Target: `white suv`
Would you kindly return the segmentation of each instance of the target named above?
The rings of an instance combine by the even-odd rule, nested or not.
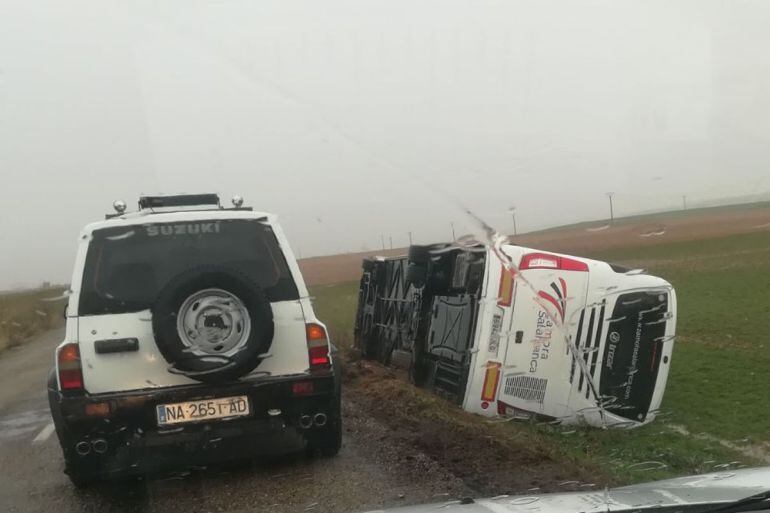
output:
[[[138,212],[126,213],[124,204],[116,202],[117,213],[85,227],[80,236],[67,313],[66,338],[56,349],[56,365],[48,384],[49,403],[65,459],[65,471],[76,485],[101,478],[300,449],[327,455],[337,454],[341,441],[340,391],[327,330],[314,314],[299,268],[274,215],[252,211],[235,198],[233,208],[222,208],[216,194],[141,197]]]

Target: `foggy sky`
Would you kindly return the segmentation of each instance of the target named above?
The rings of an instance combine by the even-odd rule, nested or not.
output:
[[[141,192],[220,192],[224,198],[239,192],[253,208],[278,213],[295,250],[306,256],[380,247],[381,233],[403,246],[411,230],[417,243],[449,239],[452,221],[460,234],[470,226],[458,207],[460,201],[505,233],[512,230],[508,207],[516,204],[520,231],[607,216],[606,191],[616,192],[616,214],[678,207],[685,193],[690,202],[768,191],[770,144],[770,3],[693,1],[517,1],[451,0],[80,2],[0,2],[0,289],[47,280],[68,282],[79,228],[101,218],[118,197],[133,205]]]

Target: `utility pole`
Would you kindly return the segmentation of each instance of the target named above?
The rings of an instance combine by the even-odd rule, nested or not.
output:
[[[386,249],[385,244],[384,238],[384,234],[381,234],[381,240],[382,250],[384,251]]]
[[[509,208],[509,212],[510,212],[512,216],[514,232],[514,236],[517,236],[517,232],[516,211],[516,207],[512,206]]]
[[[412,244],[412,232],[410,231],[408,233],[409,243],[410,247]]]
[[[683,210],[687,210],[687,208],[686,195],[683,195],[682,198],[683,206]]]
[[[609,192],[605,194],[608,197],[610,205],[610,223],[612,224],[614,221],[614,215],[613,200],[614,192]]]
[[[392,236],[393,235],[389,236],[389,244],[391,251],[393,248],[393,241]]]
[[[453,241],[456,241],[456,237],[455,233],[454,222],[453,222],[449,224],[451,224],[452,238]]]

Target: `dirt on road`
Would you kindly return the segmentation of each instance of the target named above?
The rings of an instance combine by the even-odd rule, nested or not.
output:
[[[343,448],[337,457],[325,459],[295,455],[230,465],[185,469],[136,481],[103,483],[77,491],[64,474],[61,452],[52,429],[44,390],[54,348],[63,337],[61,328],[41,335],[0,355],[0,410],[0,467],[4,468],[0,486],[0,510],[11,512],[121,512],[162,513],[293,511],[346,513],[420,503],[445,502],[462,498],[551,490],[572,490],[591,475],[578,464],[550,459],[547,448],[534,446],[526,439],[497,438],[498,425],[480,423],[449,403],[411,386],[388,369],[366,362],[348,361],[343,390]],[[429,409],[426,402],[436,402]]]
[[[207,468],[183,469],[143,480],[97,484],[82,490],[75,490],[63,472],[63,461],[56,436],[52,431],[45,393],[45,384],[54,348],[64,336],[60,328],[38,336],[0,355],[0,406],[0,466],[4,470],[0,482],[0,510],[10,512],[158,512],[167,513],[276,511],[353,512],[407,504],[442,501],[477,494],[438,460],[393,436],[388,426],[374,419],[367,407],[357,402],[353,393],[343,401],[344,428],[343,449],[337,457],[326,459],[306,457],[302,454]]]

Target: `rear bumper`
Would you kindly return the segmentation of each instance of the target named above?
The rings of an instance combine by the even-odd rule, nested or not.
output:
[[[78,466],[78,473],[103,477],[147,472],[186,465],[199,465],[259,455],[279,454],[302,449],[306,435],[320,427],[307,424],[307,415],[312,419],[317,413],[323,413],[329,418],[338,413],[339,390],[333,372],[323,374],[293,376],[213,386],[206,384],[111,394],[67,396],[49,388],[49,400],[57,432],[68,468]],[[214,420],[158,427],[155,408],[159,404],[201,400],[246,395],[250,405],[250,416],[221,420]],[[301,395],[292,394],[292,383],[313,382],[313,393]],[[109,413],[102,416],[86,415],[86,405],[109,404]]]

